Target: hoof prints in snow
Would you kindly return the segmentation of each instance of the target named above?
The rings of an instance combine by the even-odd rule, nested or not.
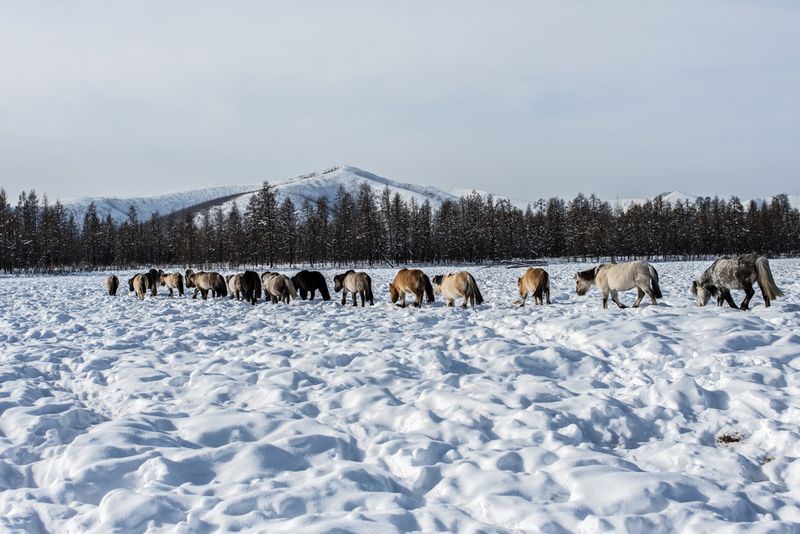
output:
[[[138,303],[132,295],[106,296],[103,275],[0,280],[0,531],[99,531],[361,531],[668,530],[711,531],[745,521],[758,531],[793,530],[800,519],[800,397],[800,285],[795,280],[800,260],[772,261],[775,278],[787,295],[767,310],[756,296],[752,312],[695,306],[688,285],[708,263],[657,264],[663,282],[663,306],[602,310],[596,289],[581,299],[573,294],[572,274],[584,265],[551,265],[552,306],[515,307],[517,272],[503,268],[472,268],[487,303],[474,311],[433,306],[399,309],[388,304],[385,292],[395,270],[371,270],[378,305],[364,309],[318,301],[276,305],[157,296]]]

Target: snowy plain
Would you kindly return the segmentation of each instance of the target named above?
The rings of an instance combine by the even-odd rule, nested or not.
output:
[[[523,269],[471,267],[487,302],[475,310],[434,306],[400,309],[388,303],[387,287],[395,270],[372,268],[376,307],[342,307],[337,300],[272,304],[159,296],[139,302],[128,291],[124,272],[118,297],[105,295],[104,274],[0,278],[0,532],[396,532],[417,531],[480,532],[799,532],[800,521],[800,260],[771,260],[773,271],[786,296],[765,309],[758,291],[751,312],[695,305],[688,285],[710,262],[656,263],[665,299],[657,306],[602,310],[596,287],[585,297],[575,296],[571,274],[587,265],[550,264],[553,305],[517,307],[516,279]],[[454,269],[425,268],[430,275]]]

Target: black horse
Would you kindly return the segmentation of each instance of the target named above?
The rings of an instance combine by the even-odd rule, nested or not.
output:
[[[261,298],[262,294],[262,284],[260,276],[255,271],[245,270],[241,277],[241,282],[244,299],[254,305],[256,304],[257,300]]]
[[[315,296],[315,291],[319,291],[324,301],[327,301],[331,299],[324,276],[318,271],[314,271],[302,270],[290,279],[297,290],[301,298],[305,301],[310,292],[310,299],[313,300]]]

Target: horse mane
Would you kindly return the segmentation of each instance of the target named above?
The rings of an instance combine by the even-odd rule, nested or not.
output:
[[[579,278],[588,282],[592,282],[596,279],[597,272],[600,266],[599,266],[583,271],[578,272],[577,274]]]

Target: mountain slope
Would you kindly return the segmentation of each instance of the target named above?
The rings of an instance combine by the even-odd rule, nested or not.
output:
[[[108,213],[117,222],[126,221],[130,205],[135,206],[139,220],[146,220],[156,213],[163,215],[190,209],[198,212],[203,209],[219,207],[227,213],[235,203],[243,213],[252,195],[261,187],[261,182],[241,185],[211,187],[132,198],[85,197],[63,203],[74,213],[77,221],[81,223],[86,210],[91,202],[95,203],[99,216],[103,219]],[[305,199],[313,200],[324,195],[333,200],[339,188],[343,187],[353,195],[364,181],[369,183],[378,195],[388,186],[391,195],[398,194],[405,200],[415,199],[420,204],[427,199],[435,210],[446,200],[455,200],[473,191],[466,189],[455,189],[447,191],[431,186],[424,186],[392,180],[352,166],[343,165],[285,180],[270,180],[280,202],[289,197],[299,209]],[[693,204],[698,196],[680,191],[673,191],[656,195],[669,202],[688,201]],[[610,199],[611,205],[626,209],[633,204],[644,203],[646,198]],[[494,194],[496,199],[507,199],[515,206],[524,210],[531,201]],[[789,201],[794,208],[800,206],[800,195],[789,195]],[[753,199],[759,204],[770,201],[771,197]],[[749,203],[749,199],[742,199],[743,205]],[[478,191],[484,196],[488,192]]]

